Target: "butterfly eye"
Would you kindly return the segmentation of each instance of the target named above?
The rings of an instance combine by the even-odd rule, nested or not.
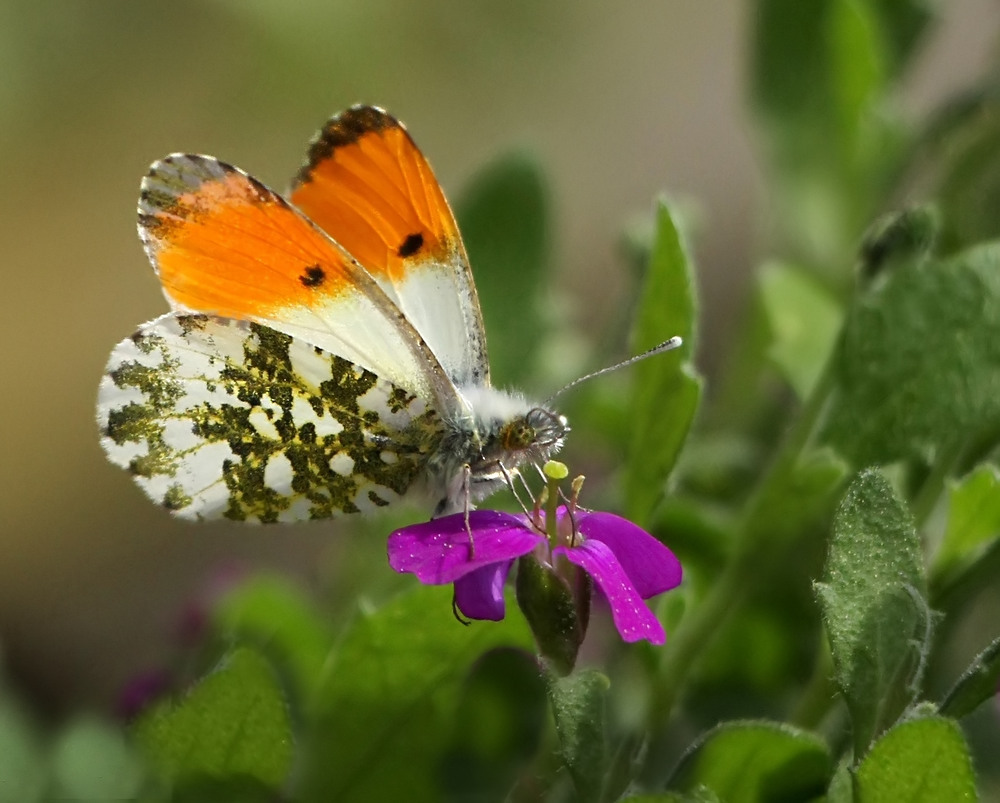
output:
[[[565,417],[542,407],[531,409],[524,420],[524,424],[532,431],[532,445],[551,447],[558,449],[569,430],[568,422]]]
[[[536,429],[523,419],[519,419],[504,426],[500,434],[501,443],[504,449],[511,450],[522,450],[528,448],[536,442]]]

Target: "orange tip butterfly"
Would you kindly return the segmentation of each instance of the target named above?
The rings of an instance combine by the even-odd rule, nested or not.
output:
[[[153,164],[142,184],[138,208],[138,231],[171,309],[114,347],[99,389],[98,416],[103,445],[111,462],[126,468],[149,497],[183,518],[271,522],[316,519],[377,509],[404,499],[422,499],[435,516],[458,512],[510,482],[521,465],[542,463],[561,448],[569,426],[551,407],[491,387],[485,334],[475,285],[454,216],[429,165],[401,123],[379,108],[357,105],[330,120],[315,139],[286,199],[239,169],[207,156],[175,154]]]

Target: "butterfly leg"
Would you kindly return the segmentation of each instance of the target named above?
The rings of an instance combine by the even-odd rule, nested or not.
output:
[[[473,533],[471,528],[470,513],[472,509],[471,498],[471,486],[472,468],[467,462],[462,469],[462,494],[464,510],[464,521],[469,540],[470,556],[470,560],[475,558],[475,549]]]
[[[514,479],[515,474],[520,479],[522,484],[530,497],[534,503],[534,497],[521,472],[515,470],[513,475],[502,463],[498,462],[499,468],[509,489],[524,513],[530,517],[531,512],[519,495]]]
[[[467,619],[462,613],[458,606],[455,592],[453,590],[452,603],[452,608],[455,619],[460,623],[467,626],[471,625],[471,620]]]

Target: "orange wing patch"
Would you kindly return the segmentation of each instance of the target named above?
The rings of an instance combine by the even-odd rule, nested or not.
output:
[[[355,286],[357,268],[326,236],[276,194],[240,170],[207,157],[176,154],[154,164],[143,183],[139,204],[139,231],[168,298],[184,309],[238,319],[271,317],[276,311],[293,306],[316,308]]]
[[[298,173],[289,200],[338,242],[372,275],[395,284],[404,278],[409,267],[429,259],[438,264],[467,264],[454,216],[430,167],[402,124],[383,110],[374,107],[356,106],[331,119],[310,146],[307,163]]]

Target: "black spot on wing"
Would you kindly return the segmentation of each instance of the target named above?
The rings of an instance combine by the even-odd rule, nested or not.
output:
[[[321,285],[325,278],[325,272],[319,264],[307,267],[299,279],[302,284],[307,287],[315,287]]]
[[[409,234],[397,250],[397,255],[402,258],[407,258],[417,253],[422,247],[424,243],[423,233],[417,232]]]

